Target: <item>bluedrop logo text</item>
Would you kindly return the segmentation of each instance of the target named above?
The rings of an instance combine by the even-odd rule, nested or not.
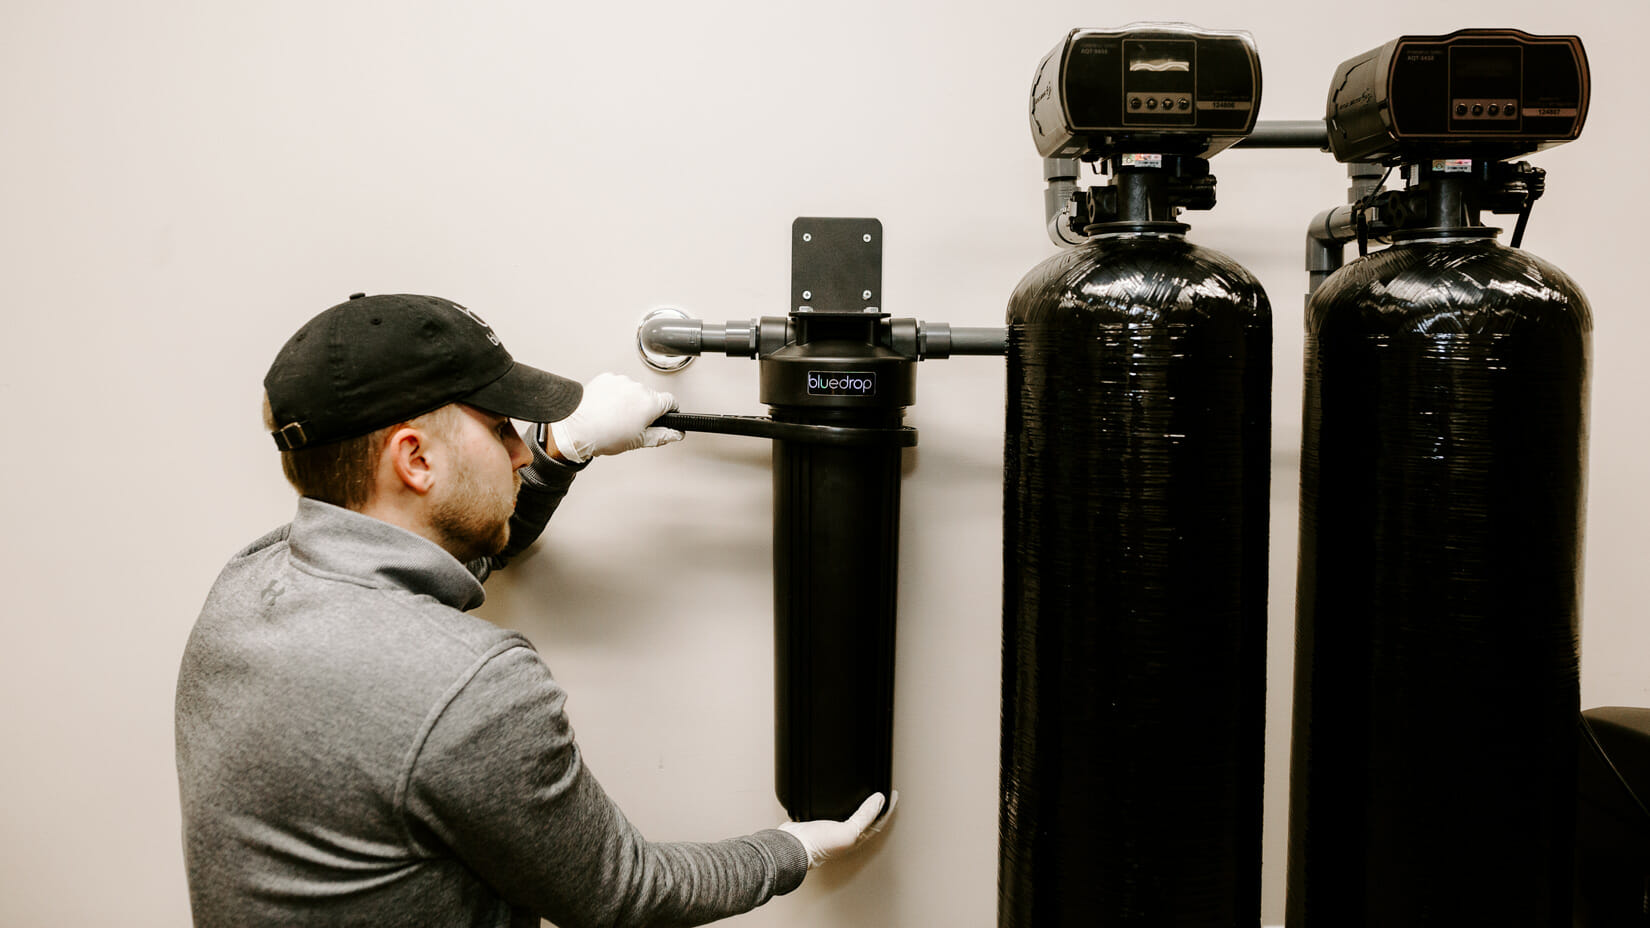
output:
[[[807,391],[809,395],[820,396],[874,396],[876,392],[876,376],[874,372],[856,372],[810,371],[807,376]]]

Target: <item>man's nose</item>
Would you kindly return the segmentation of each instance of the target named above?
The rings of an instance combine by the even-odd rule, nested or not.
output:
[[[506,441],[513,470],[518,470],[532,461],[532,454],[525,441],[513,426]]]

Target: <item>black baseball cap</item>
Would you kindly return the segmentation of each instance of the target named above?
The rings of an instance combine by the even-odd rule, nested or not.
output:
[[[583,388],[578,382],[516,362],[487,323],[471,309],[432,295],[357,295],[322,312],[299,329],[281,349],[263,381],[275,420],[274,441],[284,451],[330,443],[364,435],[459,401],[497,415],[545,424],[567,417],[579,403]]]

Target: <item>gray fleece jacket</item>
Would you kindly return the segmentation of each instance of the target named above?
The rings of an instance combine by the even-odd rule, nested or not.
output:
[[[701,924],[748,910],[801,884],[807,856],[797,839],[776,829],[715,843],[650,843],[627,821],[583,763],[564,706],[566,696],[526,638],[466,614],[484,599],[477,573],[419,536],[363,515],[305,499],[291,524],[260,539],[231,559],[213,588],[186,647],[176,692],[177,752],[189,888],[196,925],[536,926],[541,916],[561,927]]]

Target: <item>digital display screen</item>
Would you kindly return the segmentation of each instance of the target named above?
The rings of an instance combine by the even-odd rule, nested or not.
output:
[[[1126,40],[1123,44],[1127,69],[1124,84],[1126,92],[1152,92],[1162,90],[1176,90],[1191,93],[1194,88],[1194,69],[1192,63],[1195,48],[1190,40]]]
[[[1129,71],[1167,72],[1172,71],[1190,72],[1190,62],[1182,60],[1154,58],[1152,59],[1139,59],[1131,60],[1129,64]]]
[[[1478,78],[1516,82],[1519,77],[1519,66],[1520,50],[1515,47],[1503,48],[1477,47],[1455,49],[1452,58],[1452,69],[1456,78]]]
[[[1470,97],[1518,99],[1521,95],[1522,59],[1521,49],[1515,46],[1465,46],[1452,49],[1450,57],[1451,97],[1456,98]]]

